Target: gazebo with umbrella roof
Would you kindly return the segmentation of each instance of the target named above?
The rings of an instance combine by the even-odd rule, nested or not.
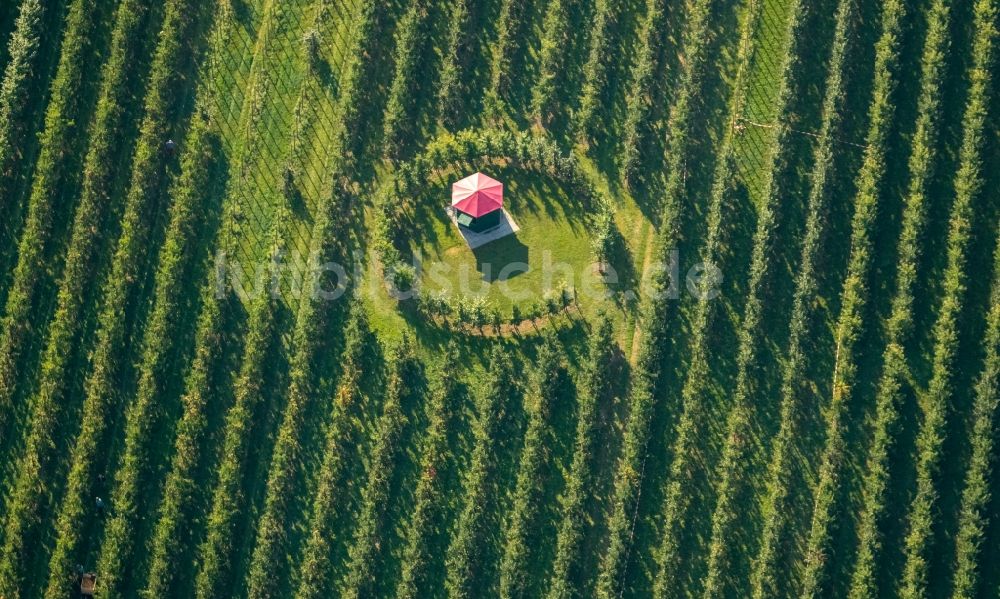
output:
[[[457,213],[457,220],[460,225],[476,232],[482,232],[497,226],[501,223],[503,211],[503,183],[492,178],[479,171],[454,183],[452,189],[452,207]]]

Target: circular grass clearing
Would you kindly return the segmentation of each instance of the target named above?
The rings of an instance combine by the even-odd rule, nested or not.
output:
[[[422,293],[447,298],[463,297],[470,298],[482,297],[488,307],[499,311],[507,318],[512,318],[516,305],[520,314],[528,314],[541,303],[565,290],[574,291],[581,301],[604,294],[605,288],[602,277],[595,268],[587,225],[587,205],[562,183],[547,175],[522,168],[480,165],[481,170],[504,183],[504,208],[520,229],[515,233],[473,249],[469,247],[445,210],[450,205],[451,183],[470,173],[453,166],[435,173],[404,214],[411,252],[420,260],[419,282]]]
[[[502,130],[469,130],[437,137],[421,154],[396,167],[391,177],[375,191],[371,245],[375,252],[386,289],[402,312],[420,315],[453,330],[482,329],[482,324],[517,326],[571,306],[587,309],[587,304],[601,302],[609,292],[591,263],[599,260],[613,267],[622,244],[614,223],[613,207],[571,153],[567,154],[546,135]],[[466,244],[445,211],[450,203],[451,182],[481,169],[507,180],[511,214],[519,231],[513,239],[500,239],[473,249]]]

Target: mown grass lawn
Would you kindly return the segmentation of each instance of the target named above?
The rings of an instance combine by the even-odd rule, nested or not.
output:
[[[520,228],[518,232],[471,250],[445,211],[450,202],[450,183],[461,175],[456,171],[441,173],[428,183],[427,189],[415,202],[407,227],[413,253],[422,263],[421,281],[425,292],[484,298],[488,304],[509,316],[516,305],[521,311],[564,289],[576,289],[581,302],[599,300],[607,290],[593,264],[586,224],[587,208],[555,180],[515,168],[487,168],[488,173],[505,183],[505,208]]]

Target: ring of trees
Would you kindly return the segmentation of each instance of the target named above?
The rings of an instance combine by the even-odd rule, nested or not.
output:
[[[375,218],[373,230],[372,247],[381,264],[384,283],[390,296],[397,300],[397,308],[407,303],[430,322],[461,332],[484,334],[488,325],[496,335],[515,330],[528,320],[535,326],[539,320],[573,309],[576,304],[576,293],[570,289],[553,290],[543,298],[522,308],[515,307],[512,316],[505,315],[478,298],[454,297],[424,292],[420,287],[416,269],[405,258],[411,232],[403,224],[402,212],[420,192],[432,174],[456,164],[504,164],[522,170],[549,177],[561,183],[580,200],[586,211],[585,227],[590,238],[594,262],[606,265],[620,239],[613,218],[614,212],[610,199],[599,192],[574,155],[565,152],[546,134],[493,129],[481,130],[468,129],[454,134],[446,133],[429,143],[425,151],[408,161],[398,165],[388,180],[376,189],[374,196]]]

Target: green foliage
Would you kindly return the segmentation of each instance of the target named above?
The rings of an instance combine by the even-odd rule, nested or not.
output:
[[[121,344],[120,313],[114,310],[121,308],[125,293],[119,290],[125,281],[110,281],[107,296],[114,299],[102,313],[93,372],[87,382],[82,418],[81,433],[73,449],[67,491],[59,511],[55,549],[51,558],[47,597],[59,597],[66,592],[66,573],[73,567],[76,552],[82,541],[79,523],[84,513],[84,507],[96,491],[93,485],[97,463],[102,452],[101,445],[109,427],[116,395],[109,391],[113,384],[114,361]],[[147,325],[149,345],[169,354],[178,332],[177,315],[185,304],[181,292],[198,259],[202,231],[211,212],[211,206],[204,205],[202,193],[211,187],[212,164],[215,159],[214,135],[206,121],[196,118],[189,139],[190,149],[182,158],[182,175],[174,188],[175,200],[171,209],[171,219],[156,275],[156,300]],[[181,7],[173,3],[168,9],[166,27],[172,27],[175,12]]]
[[[618,595],[626,562],[629,541],[627,537],[644,474],[645,456],[656,388],[659,380],[673,302],[647,300],[642,309],[641,321],[643,327],[638,362],[633,372],[633,381],[629,399],[629,415],[624,434],[622,458],[615,475],[612,513],[608,521],[608,548],[601,563],[596,594],[602,599],[610,599]],[[663,219],[653,241],[654,259],[667,264],[667,253],[679,239],[683,198],[685,193],[682,167],[687,154],[692,121],[690,104],[701,88],[701,71],[707,50],[706,33],[713,3],[709,0],[700,0],[693,5],[689,18],[684,47],[687,60],[681,73],[669,122],[671,144],[666,159],[667,178],[660,210]],[[661,273],[653,281],[653,295],[658,295],[668,288],[668,282]]]
[[[318,482],[310,517],[308,537],[301,561],[296,599],[322,598],[334,593],[334,582],[331,577],[334,566],[331,558],[333,539],[336,535],[337,513],[345,500],[340,491],[346,466],[346,454],[358,440],[352,420],[367,402],[369,393],[361,388],[361,380],[371,361],[367,359],[373,345],[378,346],[369,328],[363,305],[357,301],[351,309],[344,335],[345,346],[341,359],[342,372],[333,399],[331,423],[326,436],[324,457],[318,476]]]
[[[512,78],[514,57],[520,44],[520,35],[528,5],[527,0],[501,0],[499,15],[495,22],[497,37],[491,48],[492,54],[490,66],[490,85],[486,92],[485,111],[488,115],[498,116],[505,106],[509,104],[508,99],[511,89],[510,83]]]
[[[31,129],[35,125],[34,106],[39,98],[37,92],[42,85],[43,65],[41,48],[46,32],[46,19],[53,12],[58,12],[58,5],[50,5],[40,0],[27,0],[20,3],[18,17],[7,47],[9,55],[0,86],[0,195],[5,199],[0,207],[0,272],[6,272],[17,234],[21,200],[21,185],[25,162],[30,162],[27,146]],[[2,299],[6,281],[6,274],[0,280],[0,297]]]
[[[456,0],[451,6],[447,45],[444,54],[438,86],[439,119],[442,125],[450,129],[455,128],[460,121],[465,105],[463,99],[465,88],[463,82],[471,50],[467,33],[472,24],[470,12],[470,0]]]
[[[367,79],[372,67],[366,59],[379,43],[381,31],[388,7],[385,3],[374,0],[362,0],[352,23],[352,40],[346,54],[347,58],[338,82],[339,88],[338,108],[339,126],[335,128],[333,147],[340,151],[333,154],[341,156],[334,172],[344,175],[350,175],[356,171],[358,157],[361,153],[359,129],[362,124],[362,110],[366,105],[370,91]]]
[[[14,0],[0,9],[0,32],[13,32],[0,89],[0,458],[0,597],[75,595],[77,564],[98,574],[99,595],[302,597],[397,595],[612,597],[646,592],[658,596],[820,596],[849,587],[854,596],[922,596],[953,583],[956,598],[985,593],[996,441],[1000,334],[1000,241],[987,301],[973,234],[996,235],[989,175],[997,0],[977,0],[970,8],[932,0],[918,10],[899,0],[871,6],[840,0],[834,17],[802,2],[695,0],[675,7],[660,0],[380,2],[324,0],[135,3],[139,0]],[[509,185],[512,213],[526,215],[517,252],[562,249],[579,275],[588,256],[625,274],[596,319],[568,282],[508,307],[499,284],[450,295],[403,259],[415,244],[453,266],[484,266],[492,251],[464,253],[440,215],[419,204],[455,172],[487,168],[526,174],[532,185]],[[382,290],[350,304],[324,301],[320,272],[296,269],[284,280],[276,262],[285,250],[310,250],[308,266],[371,248],[379,260],[355,280],[415,289],[415,300],[393,302]],[[687,258],[742,271],[728,284],[738,293],[713,305],[675,298],[674,248],[693,248]],[[220,242],[252,261],[271,251],[273,288],[248,298],[227,296],[207,250]],[[950,229],[936,223],[933,198],[951,141],[959,142]],[[643,191],[642,155],[665,128],[662,185]],[[898,465],[913,470],[911,494],[897,496],[896,444],[916,432],[916,450]],[[675,9],[684,24],[674,72],[664,73],[669,18]],[[959,466],[968,467],[960,507],[944,491]],[[858,544],[856,556],[834,548],[841,519]],[[434,363],[425,397],[411,380],[426,356]],[[645,459],[664,424],[666,459]],[[970,436],[950,457],[951,436],[968,421]],[[863,480],[850,463],[861,449],[870,453]],[[980,325],[988,308],[982,340],[965,339],[966,325]],[[691,170],[692,149],[709,150],[708,163]],[[822,107],[806,107],[798,93],[824,95]],[[553,399],[573,396],[575,421]],[[927,283],[918,271],[925,266],[945,276]],[[877,570],[891,553],[894,581]],[[940,264],[921,254],[948,245]],[[848,427],[847,415],[859,410],[871,418]],[[411,411],[429,426],[410,434]],[[379,349],[402,341],[386,365]],[[863,153],[854,132],[870,125]],[[812,407],[830,379],[833,396]],[[178,139],[178,153],[162,151],[166,138]],[[592,146],[620,142],[618,156]],[[923,41],[920,58],[900,54]],[[560,228],[534,227],[556,215]],[[854,405],[869,389],[873,406]],[[903,402],[915,384],[920,403]],[[854,566],[852,581],[831,581]],[[915,328],[937,318],[930,335]],[[440,121],[427,132],[426,111]]]
[[[549,123],[557,109],[557,99],[555,92],[563,80],[562,76],[563,72],[570,29],[567,8],[562,0],[550,0],[544,21],[539,63],[539,75],[532,92],[531,112],[536,120],[543,123]]]
[[[996,11],[991,3],[979,2],[976,7],[976,35],[973,48],[973,63],[969,72],[971,86],[963,119],[964,137],[960,153],[960,163],[955,183],[956,195],[951,214],[947,246],[948,259],[943,282],[944,293],[935,323],[932,374],[925,403],[924,420],[917,436],[917,489],[909,511],[909,531],[905,541],[906,560],[900,592],[902,597],[914,598],[928,595],[929,560],[935,552],[934,524],[940,478],[940,470],[950,404],[955,393],[954,382],[958,348],[958,320],[965,301],[967,260],[973,219],[985,199],[982,195],[984,181],[983,164],[983,132],[986,124],[994,51]],[[924,55],[924,69],[932,68],[944,52]],[[937,34],[937,20],[933,19],[928,39]],[[980,384],[988,388],[989,384],[987,375]],[[914,155],[921,149],[919,143],[914,145]],[[921,129],[918,121],[918,143]]]
[[[223,349],[224,306],[215,272],[211,271],[203,287],[200,300],[201,312],[196,329],[194,358],[185,382],[185,392],[181,400],[183,411],[178,425],[174,453],[164,487],[163,496],[153,537],[147,590],[153,595],[167,592],[176,573],[172,568],[181,556],[192,549],[188,525],[193,498],[197,491],[193,476],[202,456],[207,424],[207,405],[217,383],[211,375],[219,363]],[[215,159],[216,131],[203,115],[194,119],[187,143],[189,150],[182,159],[181,176],[175,187],[171,219],[158,270],[158,297],[149,320],[149,329],[160,334],[153,336],[157,345],[167,346],[174,335],[179,306],[167,298],[177,296],[191,274],[200,244],[199,228],[202,217],[202,193],[211,186],[212,167]]]
[[[240,497],[248,453],[254,430],[256,408],[263,400],[263,385],[267,360],[272,349],[278,300],[273,293],[263,289],[253,299],[239,373],[234,383],[234,402],[226,416],[221,456],[207,521],[205,538],[198,550],[200,566],[195,582],[196,596],[200,598],[215,597],[230,583],[232,542],[238,518],[244,513],[241,507],[244,503]],[[282,244],[276,244],[275,256]]]
[[[250,562],[249,594],[256,597],[267,597],[279,593],[291,571],[286,549],[285,520],[295,498],[289,492],[299,472],[304,419],[314,399],[313,389],[318,375],[314,365],[324,341],[326,327],[331,325],[330,308],[320,292],[322,271],[314,268],[308,271],[299,305],[292,339],[288,396],[275,444],[267,479],[263,512],[258,523],[256,540]],[[331,259],[338,239],[338,212],[348,205],[347,174],[355,172],[362,147],[360,128],[370,66],[365,60],[374,46],[385,8],[381,2],[366,0],[358,9],[351,43],[339,82],[340,92],[337,107],[340,123],[334,131],[333,145],[339,158],[333,166],[334,184],[320,199],[311,235],[310,255],[315,260]]]
[[[568,288],[563,287],[546,292],[545,302],[530,303],[524,308],[513,305],[509,317],[499,309],[487,303],[485,295],[468,296],[461,294],[448,295],[447,293],[421,292],[416,297],[416,309],[428,318],[437,318],[452,331],[469,333],[477,331],[482,334],[486,334],[486,325],[492,327],[492,334],[501,335],[505,325],[516,327],[526,320],[535,321],[547,316],[557,316],[576,302],[575,292]]]
[[[420,475],[414,495],[414,501],[410,516],[405,525],[404,533],[405,543],[401,559],[402,573],[395,595],[401,599],[416,599],[428,591],[427,577],[431,562],[437,557],[432,553],[437,530],[441,529],[444,496],[439,478],[442,472],[453,460],[448,451],[448,431],[453,421],[453,414],[460,388],[451,372],[457,354],[453,348],[448,348],[432,372],[430,384],[430,424],[421,448]]]
[[[331,303],[322,294],[322,270],[309,269],[297,312],[292,342],[292,354],[289,366],[290,380],[287,400],[275,444],[268,475],[263,513],[257,527],[257,536],[250,567],[250,595],[257,597],[273,596],[283,585],[283,578],[290,573],[286,548],[286,517],[295,500],[294,485],[301,468],[302,437],[304,433],[305,417],[316,397],[314,392],[319,375],[315,364],[326,343],[328,329],[334,325]],[[324,197],[312,231],[310,255],[326,259],[333,257],[339,229],[336,217],[339,210],[349,204],[341,181]]]
[[[198,322],[195,343],[196,350],[193,362],[185,382],[185,393],[182,398],[183,412],[178,424],[173,456],[164,485],[163,496],[151,542],[149,572],[144,592],[150,596],[163,596],[169,594],[178,584],[178,564],[187,561],[185,557],[194,549],[193,523],[195,502],[201,491],[196,479],[197,469],[204,459],[208,420],[207,411],[212,394],[217,389],[218,381],[214,381],[212,371],[220,362],[223,349],[223,309],[214,285],[210,282],[205,287],[202,296],[203,308]]]
[[[383,122],[383,145],[386,156],[393,158],[401,157],[416,133],[414,107],[419,75],[418,68],[423,53],[426,36],[428,9],[422,0],[417,0],[410,5],[400,24],[396,42],[395,61],[395,71],[390,90]]]
[[[233,384],[234,401],[227,413],[224,424],[221,456],[217,468],[217,476],[212,494],[205,536],[197,551],[200,566],[195,579],[195,595],[200,598],[217,596],[230,584],[231,564],[234,549],[232,541],[239,520],[244,513],[241,508],[244,504],[241,494],[254,435],[258,406],[264,402],[264,385],[269,359],[274,351],[280,300],[277,277],[279,262],[286,246],[284,238],[286,225],[285,210],[281,210],[270,226],[271,245],[270,284],[262,285],[251,298],[248,321],[239,370]]]
[[[120,160],[116,150],[124,146],[114,136],[123,127],[131,93],[139,76],[136,65],[144,46],[141,34],[147,11],[137,3],[127,2],[119,8],[112,38],[110,56],[104,65],[100,95],[94,120],[92,140],[84,166],[82,193],[75,215],[66,261],[58,291],[55,311],[47,334],[25,449],[14,484],[13,500],[7,506],[6,527],[12,534],[7,535],[0,559],[0,570],[15,578],[30,567],[31,551],[20,545],[35,535],[35,529],[45,515],[42,493],[51,487],[65,466],[59,458],[58,445],[51,442],[63,420],[73,417],[66,409],[71,404],[65,396],[69,371],[73,366],[84,333],[85,311],[104,266],[99,258],[108,221],[116,220],[120,199],[114,184],[115,168]]]
[[[416,365],[408,344],[404,339],[404,346],[395,349],[389,360],[390,368],[382,410],[368,462],[367,481],[361,493],[361,507],[349,552],[348,569],[341,596],[352,599],[372,596],[377,576],[377,562],[382,545],[388,541],[384,521],[390,497],[390,488],[399,451],[400,438],[408,422],[403,412],[402,403],[409,392],[406,382],[414,377]]]
[[[773,236],[788,187],[782,179],[790,151],[787,128],[781,127],[776,132],[769,166],[765,172],[764,202],[759,212],[753,242],[747,296],[739,331],[739,344],[736,357],[737,373],[726,429],[725,443],[718,468],[719,478],[716,505],[712,515],[711,538],[708,550],[708,563],[704,583],[703,595],[706,599],[725,595],[725,577],[730,567],[732,530],[741,517],[740,495],[747,483],[744,479],[753,404],[755,370],[758,366],[757,352],[761,334],[760,327],[767,300],[770,279],[773,275],[772,265],[775,259]],[[804,32],[801,3],[797,0],[789,5],[787,31],[789,47],[783,61],[777,95],[777,122],[785,122],[791,115],[791,93],[802,74],[801,45],[800,37]]]
[[[0,166],[0,174],[5,184],[12,175],[14,157],[21,159],[18,140],[25,134],[22,120],[28,108],[31,96],[34,73],[38,65],[39,50],[47,7],[41,0],[27,0],[20,5],[16,25],[8,44],[9,60],[4,71],[3,80],[0,86]]]
[[[799,397],[803,369],[807,358],[802,347],[809,333],[809,314],[817,293],[816,268],[821,249],[821,239],[826,226],[826,211],[836,135],[840,128],[846,58],[850,50],[851,25],[855,12],[854,0],[839,0],[830,59],[827,73],[820,128],[810,180],[805,229],[798,271],[795,278],[792,308],[789,320],[788,360],[782,370],[781,379],[780,426],[771,447],[763,524],[751,582],[751,592],[754,599],[762,599],[779,595],[785,578],[779,568],[781,545],[787,523],[791,462],[801,407]]]
[[[695,307],[689,342],[692,355],[685,381],[681,391],[680,414],[674,434],[668,482],[663,509],[663,538],[657,553],[659,568],[654,583],[653,592],[656,597],[672,596],[678,591],[673,581],[679,574],[680,558],[680,535],[687,517],[687,512],[694,495],[690,490],[695,471],[695,460],[701,420],[706,408],[703,403],[709,379],[708,342],[716,302],[701,299]],[[716,264],[724,245],[726,225],[723,220],[735,182],[736,169],[733,139],[734,133],[731,129],[723,140],[715,168],[707,218],[707,232],[700,257],[703,264]],[[760,13],[760,4],[751,3],[743,27],[738,59],[738,69],[730,103],[730,112],[732,123],[742,117],[747,93],[749,62],[752,56],[753,44]],[[708,288],[701,288],[699,292],[701,298],[707,297]],[[757,276],[763,275],[759,263]],[[709,284],[707,276],[703,285]]]
[[[613,207],[607,202],[603,202],[594,216],[591,231],[591,246],[595,260],[600,264],[605,264],[609,262],[614,254],[615,250],[621,247],[620,235],[615,225]]]
[[[615,58],[611,55],[613,30],[621,8],[619,0],[595,0],[594,15],[590,36],[588,55],[583,71],[583,81],[578,108],[574,114],[574,124],[578,137],[588,142],[593,136],[598,112],[606,97],[608,84],[607,70]]]
[[[13,271],[0,327],[0,411],[4,416],[4,427],[0,429],[0,435],[7,436],[10,423],[6,421],[23,393],[21,377],[30,372],[33,361],[23,354],[48,320],[48,315],[37,315],[37,292],[50,277],[46,261],[58,243],[58,214],[67,208],[60,199],[77,194],[79,178],[76,171],[81,161],[76,156],[80,150],[88,112],[92,107],[88,100],[92,84],[81,86],[80,82],[97,57],[91,39],[98,35],[100,21],[115,3],[108,1],[91,4],[78,0],[70,6],[59,62],[50,97],[29,199],[27,216],[18,245],[16,266]]]
[[[303,44],[306,54],[308,67],[311,74],[315,74],[321,63],[322,58],[320,52],[320,45],[321,41],[319,32],[315,29],[310,29],[303,37]]]
[[[231,541],[242,513],[239,509],[242,504],[241,493],[247,466],[246,461],[256,429],[254,420],[257,409],[263,400],[262,382],[268,359],[274,349],[278,304],[277,286],[260,289],[251,304],[249,328],[244,348],[239,375],[234,386],[235,402],[226,415],[224,449],[218,471],[219,477],[213,492],[205,537],[199,549],[201,567],[195,580],[196,595],[200,597],[214,597],[231,582],[231,563],[235,548]],[[315,42],[306,39],[303,57],[306,76],[300,87],[296,110],[302,107],[312,83],[320,77],[318,57],[310,48],[313,43],[318,46],[323,40],[319,29],[329,17],[329,3],[317,1],[315,17],[307,37],[315,37]],[[281,205],[271,227],[271,246],[274,259],[272,278],[277,276],[277,261],[286,247],[288,205]],[[303,157],[299,156],[301,124],[297,118],[291,137],[284,167],[294,173]],[[350,64],[343,75],[343,103],[348,107],[355,96],[358,74],[351,53],[348,59]],[[333,143],[338,149],[345,148],[347,141],[342,129],[337,127]],[[253,106],[258,101],[251,96],[250,117],[254,134],[260,125]],[[256,94],[261,84],[259,75],[254,81],[250,94]],[[345,149],[345,160],[353,160],[355,148]],[[335,195],[332,189],[324,198],[330,202]],[[359,34],[365,35],[364,23],[359,23]],[[304,296],[312,296],[312,287],[303,291]],[[310,273],[309,285],[315,284],[314,273]],[[320,210],[329,210],[329,205],[324,203]],[[327,218],[319,215],[317,220],[326,222]],[[356,124],[352,121],[343,124],[350,127]]]
[[[104,306],[100,317],[96,356],[101,361],[88,381],[87,396],[95,395],[94,402],[113,394],[119,377],[129,371],[122,368],[122,359],[128,350],[129,322],[121,315],[132,313],[136,300],[137,288],[154,248],[148,243],[160,214],[168,203],[161,201],[168,187],[168,170],[173,161],[162,153],[163,141],[176,132],[186,106],[174,91],[186,77],[188,66],[197,55],[198,48],[190,42],[196,32],[198,11],[187,2],[170,2],[167,9],[146,92],[145,116],[140,129],[120,237],[112,259],[111,273],[104,290]],[[163,303],[160,315],[154,309],[143,336],[138,371],[138,387],[125,426],[125,450],[112,495],[113,517],[106,527],[99,564],[103,572],[102,587],[110,594],[117,592],[119,582],[127,580],[134,549],[134,522],[144,504],[144,493],[148,488],[149,434],[161,415],[158,403],[161,390],[170,376],[178,331],[171,326],[184,301],[178,290],[182,288],[184,273],[171,272],[174,260],[196,260],[197,250],[182,243],[181,247],[171,248],[164,253],[155,282],[158,300]],[[198,195],[191,219],[205,218],[211,207],[203,202],[200,188]],[[180,243],[194,232],[178,231],[173,243]],[[205,181],[192,181],[197,186]],[[191,160],[199,160],[193,152]]]
[[[551,413],[565,375],[564,368],[559,359],[560,349],[556,340],[549,331],[545,336],[535,361],[535,368],[530,390],[526,398],[526,410],[529,415],[528,425],[521,453],[512,508],[507,520],[504,550],[500,563],[500,596],[506,598],[523,597],[533,595],[528,575],[529,565],[538,559],[532,548],[536,546],[539,512],[547,472],[551,467],[549,449],[553,443]]]
[[[826,560],[831,533],[830,526],[835,514],[844,448],[842,415],[853,389],[857,372],[856,346],[863,329],[872,257],[872,240],[881,188],[886,168],[885,157],[887,139],[892,128],[894,109],[891,97],[897,85],[900,39],[906,8],[903,2],[891,0],[883,4],[881,36],[875,47],[875,77],[869,114],[869,128],[864,159],[857,181],[857,193],[851,227],[851,251],[842,293],[841,310],[836,329],[836,359],[832,382],[833,395],[828,413],[826,444],[824,448],[814,498],[813,514],[805,554],[805,565],[803,575],[803,597],[812,597],[819,593],[824,579]]]
[[[983,369],[976,387],[972,413],[971,452],[961,499],[957,530],[953,598],[970,599],[975,596],[980,586],[980,567],[978,563],[987,528],[992,516],[987,510],[991,496],[990,479],[993,473],[991,461],[995,442],[998,397],[998,384],[1000,380],[1000,240],[994,255],[994,273],[990,309],[987,319],[983,343],[985,352]],[[990,38],[996,35],[989,19],[978,21],[978,34]],[[981,17],[995,14],[989,2],[979,2],[976,13]]]
[[[331,307],[321,293],[321,269],[310,269],[307,275],[293,333],[288,396],[275,444],[266,486],[263,513],[258,524],[256,540],[251,558],[249,594],[256,597],[274,596],[284,585],[291,568],[287,561],[285,525],[287,517],[295,499],[293,488],[301,466],[302,439],[305,417],[314,399],[314,390],[318,375],[315,366],[319,353],[323,347],[327,328],[331,323]],[[375,42],[385,7],[374,0],[365,0],[354,23],[354,37],[340,81],[340,96],[337,107],[341,123],[335,134],[334,146],[343,150],[333,169],[336,174],[333,189],[323,195],[312,230],[310,255],[323,259],[333,258],[340,230],[339,211],[349,206],[346,175],[355,172],[361,145],[358,130],[362,121],[362,107],[366,101],[365,82],[369,67],[364,60]]]
[[[561,518],[558,529],[553,573],[546,596],[550,599],[563,599],[584,595],[579,584],[580,565],[588,523],[587,518],[588,509],[594,498],[592,489],[596,442],[598,403],[607,396],[612,374],[612,362],[616,348],[612,336],[611,321],[602,314],[592,330],[588,344],[588,355],[578,393],[578,415],[573,456],[561,508]]]
[[[876,573],[877,561],[881,546],[880,524],[885,508],[885,495],[890,483],[889,454],[894,441],[893,435],[907,370],[902,344],[912,328],[912,304],[926,211],[927,184],[933,172],[936,144],[938,136],[941,88],[947,58],[949,10],[946,2],[937,1],[932,5],[922,59],[921,91],[918,101],[918,117],[910,157],[910,181],[903,217],[903,226],[899,247],[897,287],[887,328],[889,340],[884,356],[884,371],[877,390],[874,435],[868,458],[868,471],[864,480],[865,501],[859,528],[859,547],[850,592],[854,598],[868,597],[879,589],[879,577]]]
[[[488,541],[488,523],[490,511],[495,508],[497,459],[495,448],[498,441],[498,432],[509,402],[516,396],[511,380],[514,370],[509,355],[498,347],[492,351],[487,372],[479,382],[476,391],[478,409],[474,430],[475,442],[469,467],[465,477],[460,514],[456,523],[446,555],[446,588],[451,597],[473,597],[479,594],[476,574],[482,570],[484,546]]]
[[[664,8],[662,0],[646,0],[646,15],[642,30],[636,61],[632,69],[632,79],[626,101],[627,105],[619,167],[623,180],[628,183],[634,183],[639,167],[640,157],[644,149],[644,136],[649,127],[649,119],[654,99],[653,90],[660,65],[662,52],[661,43],[665,20]],[[692,31],[690,35],[697,35],[704,32]]]

